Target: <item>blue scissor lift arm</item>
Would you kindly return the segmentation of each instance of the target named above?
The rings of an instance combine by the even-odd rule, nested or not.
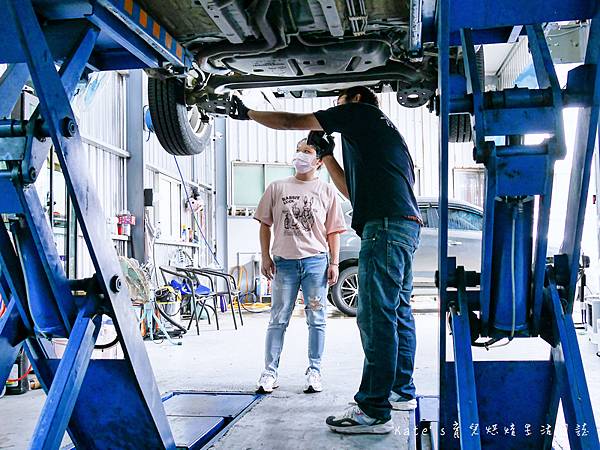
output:
[[[69,101],[85,71],[142,68],[160,68],[182,73],[191,66],[191,56],[165,29],[131,1],[41,1],[1,0],[0,6],[0,63],[10,64],[0,79],[0,142],[2,164],[0,168],[0,213],[5,214],[10,227],[0,226],[0,291],[8,306],[7,312],[0,320],[0,385],[4,384],[16,355],[24,344],[37,375],[48,396],[36,427],[31,445],[35,449],[58,449],[66,430],[77,448],[175,448],[175,443],[142,339],[138,331],[119,263],[105,227],[100,202],[87,172],[81,139]],[[52,146],[57,155],[74,209],[95,269],[95,275],[89,280],[68,280],[54,242],[53,236],[34,184]],[[90,359],[103,314],[113,318],[125,359],[111,361]],[[27,122],[7,119],[24,85],[30,79],[39,100],[39,105]],[[69,338],[63,358],[56,359],[47,338]]]
[[[440,392],[438,405],[427,398],[421,398],[419,415],[424,425],[431,420],[437,424],[440,448],[484,449],[529,448],[551,448],[560,400],[563,407],[571,449],[596,449],[600,446],[573,321],[571,316],[579,263],[581,241],[593,154],[597,138],[600,82],[600,7],[597,1],[505,1],[439,0],[436,17],[439,58],[440,172],[440,215],[438,284],[440,291]],[[448,258],[448,131],[450,114],[470,112],[474,125],[474,159],[486,167],[481,271],[468,273],[455,258]],[[478,74],[475,52],[476,45],[504,42],[526,33],[539,89],[512,88],[496,92],[485,92]],[[563,242],[560,253],[548,264],[546,254],[555,162],[566,155],[562,110],[568,106],[580,107]],[[569,72],[568,83],[564,89],[559,85],[543,30],[543,23],[586,19],[591,21],[585,63]],[[521,361],[473,361],[472,346],[482,346],[481,337],[489,347],[502,339],[528,339],[538,336],[547,341],[551,348],[549,360]],[[450,46],[461,45],[466,76],[449,74]],[[539,145],[524,145],[524,134],[543,133],[551,136]],[[452,332],[454,361],[447,361],[446,342],[448,319]]]

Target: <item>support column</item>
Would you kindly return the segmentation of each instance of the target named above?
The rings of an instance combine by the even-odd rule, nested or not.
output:
[[[136,225],[131,228],[131,242],[132,256],[142,264],[146,261],[144,223],[144,203],[143,186],[145,162],[143,148],[144,119],[143,104],[143,72],[139,70],[131,70],[127,79],[126,98],[126,148],[130,155],[126,165],[127,181],[126,187],[127,208],[136,218]]]
[[[228,189],[228,156],[226,138],[226,118],[218,116],[215,120],[215,140],[214,144],[215,148],[215,173],[216,205],[215,216],[216,220],[217,259],[226,271],[229,269],[228,256],[228,231],[227,227]]]

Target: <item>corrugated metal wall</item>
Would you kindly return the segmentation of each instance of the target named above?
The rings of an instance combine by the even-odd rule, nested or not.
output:
[[[123,149],[119,149],[124,153],[120,155],[114,153],[105,147],[98,143],[84,138],[84,148],[86,153],[88,164],[88,168],[92,183],[96,188],[101,201],[102,206],[105,216],[110,217],[115,216],[119,213],[127,208],[126,199],[126,186],[127,182],[126,169],[126,153]]]
[[[106,222],[107,229],[112,235],[116,235],[116,224],[113,218],[119,213],[127,208],[126,191],[127,182],[126,171],[126,162],[128,154],[125,148],[126,130],[125,106],[126,100],[125,77],[117,72],[93,73],[89,84],[74,97],[73,106],[83,140],[83,157],[87,159],[88,174],[100,200]],[[79,229],[77,242],[76,277],[87,277],[93,274],[94,270],[83,236]],[[116,236],[112,241],[120,255],[127,255],[127,242]]]
[[[90,81],[86,87],[73,99],[73,106],[78,122],[81,134],[86,137],[124,150],[126,133],[125,122],[125,105],[126,85],[124,76],[117,72],[101,72],[92,74]]]
[[[528,40],[526,36],[522,36],[508,55],[504,63],[498,71],[498,89],[510,88],[514,87],[515,81],[523,72],[526,67],[532,63],[531,55],[530,55],[528,47]]]

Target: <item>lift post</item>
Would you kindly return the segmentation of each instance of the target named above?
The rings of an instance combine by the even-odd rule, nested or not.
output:
[[[592,158],[597,137],[600,96],[600,6],[594,1],[505,2],[501,5],[487,0],[475,2],[439,0],[437,14],[437,40],[439,56],[440,172],[440,214],[438,287],[440,291],[440,386],[438,436],[440,449],[462,449],[551,448],[559,402],[562,401],[571,449],[600,449],[599,441],[572,317],[572,312]],[[486,174],[482,252],[481,272],[466,272],[455,258],[448,258],[448,131],[450,114],[471,112],[475,133],[474,160],[485,165]],[[479,78],[475,56],[476,45],[503,42],[515,32],[526,32],[539,89],[507,89],[497,92],[486,92]],[[564,238],[560,254],[547,261],[547,241],[555,162],[566,155],[562,111],[567,105],[580,107]],[[585,63],[570,71],[566,89],[560,88],[542,26],[544,22],[591,19]],[[488,346],[502,339],[529,339],[539,335],[552,346],[548,361],[473,361],[472,348],[478,338],[486,338]],[[451,46],[461,44],[466,76],[450,75],[448,62]],[[551,136],[538,145],[524,145],[524,134],[545,133]],[[447,361],[445,342],[448,319],[452,334],[454,362]],[[419,407],[431,407],[430,399],[420,399]],[[504,137],[504,145],[496,145],[499,137]]]

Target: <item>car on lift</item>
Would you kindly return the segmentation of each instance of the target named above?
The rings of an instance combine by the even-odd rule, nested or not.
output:
[[[406,107],[418,107],[429,103],[434,108],[433,100],[437,84],[437,51],[432,43],[431,31],[435,12],[435,0],[235,0],[225,1],[203,0],[139,0],[140,6],[162,22],[169,31],[195,58],[190,70],[169,67],[147,70],[149,109],[154,129],[161,144],[170,154],[191,155],[202,152],[210,140],[211,118],[214,114],[227,114],[231,93],[251,89],[268,89],[277,97],[292,97],[337,96],[340,90],[356,84],[367,84],[377,92],[395,92],[399,103]],[[450,141],[455,142],[471,141],[472,131],[469,113],[450,116]],[[453,49],[453,67],[460,72],[460,50]]]
[[[458,200],[450,200],[448,212],[448,256],[455,256],[466,269],[480,271],[483,221],[483,213],[482,209],[470,203]],[[437,295],[434,278],[438,265],[438,198],[419,197],[417,200],[424,224],[421,230],[420,245],[415,253],[413,265],[414,287],[413,295]],[[339,278],[337,283],[331,287],[329,299],[344,315],[355,316],[358,299],[358,264],[361,240],[350,226],[353,211],[350,202],[346,201],[342,206],[348,230],[341,235],[340,252]]]

